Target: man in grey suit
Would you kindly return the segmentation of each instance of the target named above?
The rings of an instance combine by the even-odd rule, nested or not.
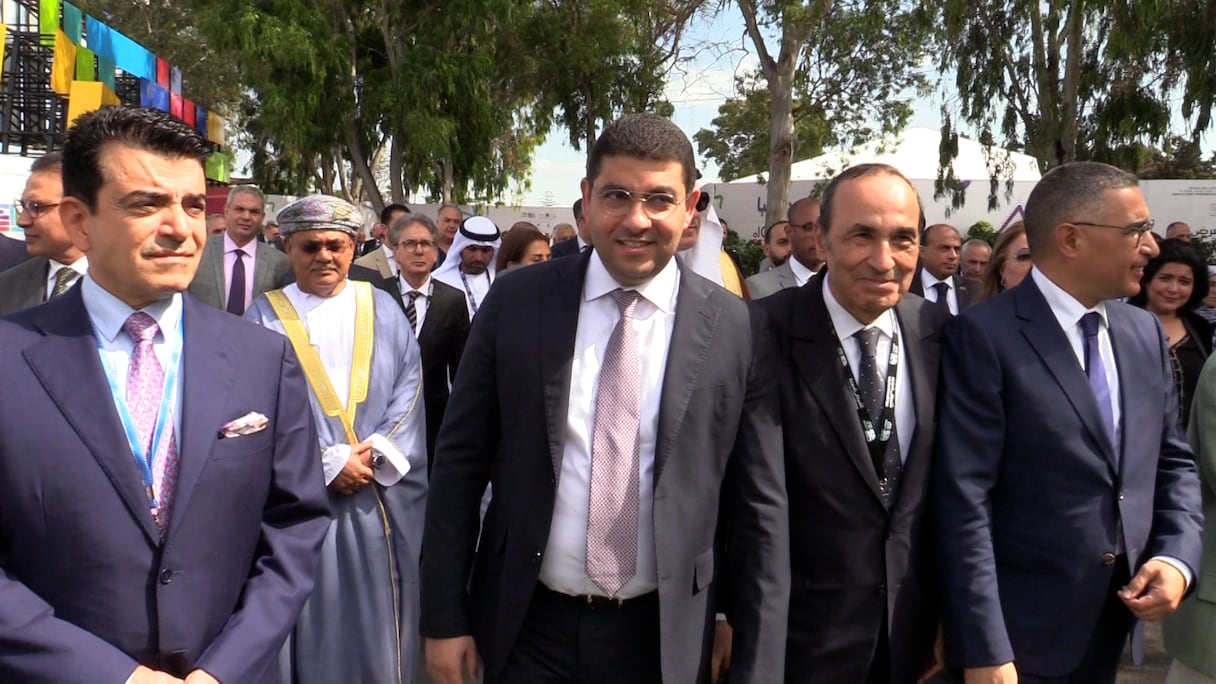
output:
[[[770,270],[755,274],[747,279],[748,290],[753,300],[767,296],[786,288],[800,287],[820,271],[824,262],[818,248],[817,239],[820,208],[819,199],[811,197],[803,197],[789,207],[789,235],[793,253],[784,263]]]
[[[263,194],[256,186],[242,185],[231,188],[225,207],[226,231],[221,235],[215,235],[208,238],[198,270],[189,288],[189,293],[204,303],[240,316],[257,296],[264,292],[281,288],[292,281],[289,259],[282,253],[256,239],[265,215]]]
[[[379,216],[379,222],[373,228],[373,235],[380,241],[380,245],[368,253],[355,260],[353,265],[377,271],[382,279],[396,280],[400,269],[394,257],[396,246],[391,239],[391,232],[390,227],[400,218],[408,215],[412,212],[406,205],[395,203],[384,207]]]
[[[59,152],[52,152],[34,161],[21,198],[17,204],[17,222],[25,232],[25,245],[31,258],[0,274],[0,316],[5,316],[40,304],[65,293],[87,269],[87,258],[73,244],[59,217],[58,207],[63,198],[62,157]]]
[[[698,201],[691,144],[679,128],[661,116],[635,113],[608,124],[591,151],[581,188],[592,251],[522,269],[493,286],[471,330],[438,439],[424,538],[422,621],[430,673],[442,684],[459,684],[481,654],[487,682],[577,681],[650,683],[718,681],[711,662],[716,613],[729,596],[728,617],[735,630],[728,677],[741,683],[782,681],[789,591],[788,525],[773,337],[760,313],[673,258]],[[480,501],[489,482],[494,495],[480,526]]]

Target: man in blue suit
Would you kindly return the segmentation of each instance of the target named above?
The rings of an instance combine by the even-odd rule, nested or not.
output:
[[[77,246],[89,256],[89,273],[62,297],[0,322],[0,604],[0,682],[273,682],[278,651],[309,593],[329,514],[303,374],[285,338],[183,296],[197,267],[205,237],[205,142],[185,125],[155,110],[104,108],[79,118],[64,143],[62,221]]]
[[[934,490],[948,663],[965,668],[966,682],[1114,683],[1123,646],[1137,620],[1160,620],[1173,611],[1194,584],[1200,556],[1201,503],[1196,469],[1177,419],[1177,399],[1164,332],[1154,316],[1116,300],[1137,293],[1145,262],[1157,251],[1149,232],[1154,224],[1134,176],[1102,163],[1063,164],[1043,176],[1026,203],[1025,224],[1035,268],[1019,287],[964,312],[947,326],[943,350]]]

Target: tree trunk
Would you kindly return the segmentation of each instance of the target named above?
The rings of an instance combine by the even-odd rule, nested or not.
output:
[[[384,207],[383,198],[378,188],[361,144],[353,128],[349,128],[346,133],[347,140],[346,144],[353,172],[361,182],[361,187],[355,196],[351,198],[351,202],[358,203],[365,196],[372,201],[373,206]]]
[[[769,171],[767,189],[766,226],[787,218],[789,199],[789,185],[795,145],[795,135],[792,111],[793,84],[795,60],[790,59],[778,64],[778,72],[768,82],[772,106],[770,125]]]
[[[404,203],[405,192],[403,186],[403,155],[402,146],[399,142],[400,134],[393,136],[390,142],[389,172],[391,203]]]

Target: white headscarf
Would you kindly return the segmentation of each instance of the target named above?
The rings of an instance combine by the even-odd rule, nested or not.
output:
[[[706,183],[699,188],[703,194],[709,194],[710,201],[705,211],[699,213],[700,225],[697,240],[692,247],[679,252],[683,264],[699,275],[719,285],[723,285],[720,258],[723,240],[722,226],[713,204],[713,185]]]
[[[473,216],[463,220],[442,265],[432,274],[433,278],[459,289],[465,290],[461,278],[460,266],[462,262],[461,253],[467,246],[489,246],[493,251],[487,269],[491,282],[496,278],[496,261],[497,253],[501,246],[501,233],[497,227],[490,219],[480,216]]]

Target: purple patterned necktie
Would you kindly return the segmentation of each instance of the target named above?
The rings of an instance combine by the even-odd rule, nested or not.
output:
[[[127,319],[122,329],[135,343],[128,369],[126,391],[126,404],[138,436],[146,452],[152,447],[151,442],[159,413],[164,386],[164,373],[154,351],[153,340],[159,328],[155,320],[145,312],[136,312]],[[172,416],[168,414],[162,438],[152,459],[153,494],[159,506],[151,511],[163,535],[168,526],[173,493],[178,473],[178,462]]]
[[[592,441],[591,471],[586,549],[586,572],[588,577],[609,596],[614,596],[636,573],[639,517],[640,481],[639,467],[640,377],[637,337],[632,324],[640,293],[634,291],[616,289],[611,294],[620,312],[620,317],[607,343],[598,380]]]
[[[241,317],[245,311],[245,268],[243,260],[245,253],[241,248],[234,251],[235,257],[231,273],[231,279],[226,308],[228,312]]]

